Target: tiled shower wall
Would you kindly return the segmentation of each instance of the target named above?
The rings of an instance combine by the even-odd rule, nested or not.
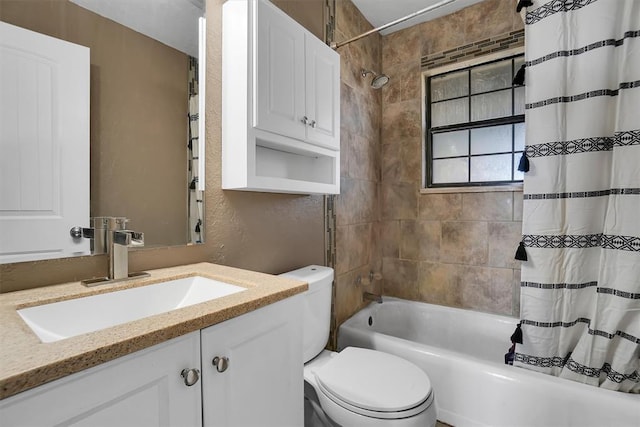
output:
[[[422,172],[422,109],[421,62],[437,58],[439,63],[462,61],[497,49],[511,47],[523,43],[513,40],[521,34],[523,25],[512,0],[486,0],[455,13],[382,37],[382,68],[391,78],[391,83],[382,89],[381,164],[381,194],[380,199],[384,294],[414,300],[517,316],[519,312],[519,264],[513,257],[521,237],[522,193],[517,191],[437,194],[421,194]]]
[[[335,197],[336,235],[336,255],[335,260],[336,280],[334,314],[334,321],[339,325],[363,306],[362,295],[363,290],[381,292],[381,281],[366,285],[362,282],[357,284],[358,276],[367,279],[370,271],[380,272],[382,266],[379,233],[380,141],[381,111],[381,91],[370,88],[371,77],[363,78],[360,73],[363,68],[379,72],[381,68],[381,41],[378,33],[338,49],[341,59],[341,194]],[[350,0],[337,0],[335,6],[335,41],[342,41],[357,35],[372,28]]]

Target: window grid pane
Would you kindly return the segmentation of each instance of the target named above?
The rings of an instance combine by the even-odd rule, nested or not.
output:
[[[524,88],[512,86],[511,79],[525,59],[522,54],[517,56],[431,77],[427,81],[430,95],[427,122],[429,126],[427,150],[428,186],[462,185],[467,186],[521,182],[524,174],[516,170],[524,147]]]

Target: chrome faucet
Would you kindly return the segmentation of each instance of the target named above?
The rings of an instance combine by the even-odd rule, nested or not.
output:
[[[383,302],[382,297],[381,295],[377,295],[369,292],[364,292],[363,295],[363,300],[367,300],[374,301],[380,304]]]
[[[116,231],[111,231],[111,242],[109,256],[109,280],[115,280],[124,279],[129,277],[128,266],[128,248],[133,247],[140,247],[144,246],[144,234],[140,232],[136,232],[131,230],[118,230]]]
[[[129,220],[123,217],[96,217],[91,219],[92,228],[87,229],[83,229],[83,236],[92,239],[92,253],[96,254],[107,253],[109,260],[109,268],[108,277],[93,279],[82,281],[86,286],[94,286],[103,283],[127,280],[127,279],[145,277],[149,275],[148,273],[129,273],[128,268],[128,248],[133,247],[144,247],[144,233],[126,229],[126,224]]]

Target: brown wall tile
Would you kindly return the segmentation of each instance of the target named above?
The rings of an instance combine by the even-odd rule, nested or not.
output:
[[[411,294],[410,285],[388,277],[402,266],[408,269],[416,259],[420,261],[417,273],[420,299],[434,303],[508,314],[518,310],[513,305],[513,269],[520,266],[513,260],[514,240],[517,244],[522,213],[522,193],[502,192],[477,193],[417,194],[422,181],[422,95],[421,58],[428,55],[427,60],[444,60],[446,51],[461,48],[453,54],[473,55],[480,41],[506,35],[514,46],[522,43],[521,32],[512,37],[509,33],[523,29],[521,18],[515,13],[513,1],[503,0],[486,0],[452,14],[382,37],[382,68],[392,81],[382,89],[381,172],[382,250],[386,294]],[[417,203],[417,216],[413,212]]]
[[[422,133],[421,125],[422,121],[421,116],[421,108],[420,99],[396,103],[385,107],[382,116],[382,124],[381,137],[385,143],[393,143],[401,138],[410,137],[421,137]]]
[[[419,291],[421,300],[429,303],[449,306],[454,307],[463,307],[462,296],[458,271],[460,267],[456,265],[430,262],[420,262],[418,274]]]
[[[401,221],[397,220],[392,220],[390,221],[381,221],[381,229],[380,233],[381,245],[381,256],[389,258],[399,258],[400,256],[399,246],[401,237],[400,230],[400,225]]]
[[[418,281],[418,262],[414,261],[410,261],[391,258],[383,258],[384,286],[384,294],[390,296],[412,300],[419,300]]]
[[[516,192],[513,192],[513,220],[516,221],[522,221],[523,205],[523,193],[520,191]]]
[[[511,192],[483,192],[481,193],[464,193],[462,196],[462,213],[460,219],[478,221],[503,221],[512,219],[513,205],[513,197]]]
[[[415,184],[397,183],[399,184],[384,184],[381,188],[381,210],[382,218],[386,220],[397,219],[416,219],[417,215],[417,189]]]
[[[464,221],[466,222],[442,222],[442,230],[440,260],[446,263],[454,263],[470,265],[483,265],[487,262],[488,256],[488,227],[486,222]]]
[[[519,268],[521,261],[515,260],[514,257],[515,252],[521,239],[521,232],[522,226],[521,222],[488,222],[489,232],[489,256],[487,265],[494,267]]]
[[[450,193],[446,194],[421,194],[419,197],[419,218],[426,220],[456,220],[461,218],[462,212],[462,194],[458,193]]]
[[[362,293],[365,289],[380,293],[382,289],[382,281],[376,281],[368,285],[355,283],[357,276],[368,277],[369,271],[382,272],[382,254],[386,249],[383,237],[387,229],[380,223],[379,202],[381,166],[381,147],[380,140],[382,93],[370,87],[371,77],[362,78],[361,69],[369,69],[378,73],[381,69],[380,54],[380,35],[374,35],[339,48],[338,52],[341,57],[341,158],[341,194],[335,197],[336,221],[338,226],[336,232],[336,262],[337,282],[335,304],[335,327],[339,325],[363,306]],[[337,0],[336,5],[336,18],[335,41],[343,41],[372,28],[350,0]]]
[[[512,293],[513,273],[511,269],[499,269],[483,267],[469,266],[465,266],[461,268],[459,279],[459,286],[461,290],[462,302],[463,307],[485,311],[499,314],[512,315]]]

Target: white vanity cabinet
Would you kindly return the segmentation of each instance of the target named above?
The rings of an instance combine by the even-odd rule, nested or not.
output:
[[[223,189],[300,193],[339,193],[340,119],[340,56],[307,30],[267,0],[228,0],[223,7],[223,117],[222,132],[223,140]]]
[[[200,369],[200,335],[197,331],[191,333],[46,384],[0,401],[0,425],[8,427],[29,426],[84,426],[88,427],[107,426],[157,427],[162,426],[199,426],[201,422],[201,395],[199,383],[191,387],[186,386],[180,374],[183,369]]]
[[[0,426],[109,426],[140,427],[179,426],[184,427],[215,426],[233,427],[250,426],[301,426],[303,422],[303,378],[301,312],[301,296],[294,296],[202,330],[194,332],[43,385],[0,401]],[[211,363],[215,355],[225,360],[216,367]],[[192,375],[197,368],[200,377]]]
[[[218,427],[249,426],[272,427],[303,426],[303,401],[302,311],[301,296],[296,296],[201,331],[202,347],[202,363],[203,423],[205,427]]]

